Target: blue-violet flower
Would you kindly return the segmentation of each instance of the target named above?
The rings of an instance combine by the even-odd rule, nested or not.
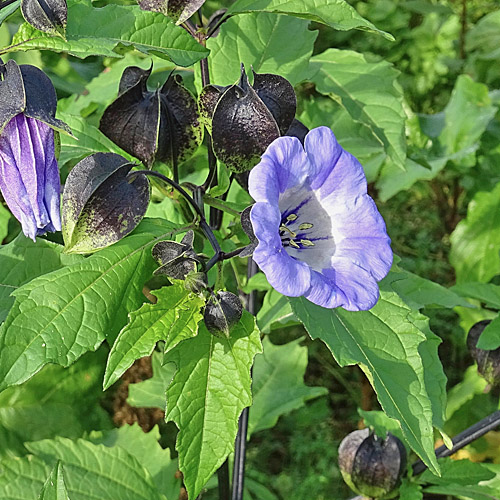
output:
[[[42,235],[49,231],[61,231],[60,205],[60,183],[58,165],[55,157],[54,138],[54,132],[50,126],[37,119],[26,116],[21,113],[13,117],[4,128],[0,135],[0,188],[6,202],[13,214],[21,223],[24,234],[34,240],[36,236]]]
[[[320,127],[308,132],[303,146],[296,137],[281,137],[273,141],[263,155],[260,163],[254,167],[249,176],[249,192],[256,202],[251,211],[250,217],[258,244],[252,256],[275,289],[286,296],[303,296],[314,303],[327,308],[342,307],[350,311],[367,310],[374,306],[379,296],[378,282],[386,276],[392,264],[392,252],[384,221],[371,197],[367,193],[367,184],[363,169],[357,159],[342,148],[329,128]]]

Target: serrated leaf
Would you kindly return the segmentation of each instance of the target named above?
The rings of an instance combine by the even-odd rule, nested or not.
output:
[[[53,363],[68,366],[87,351],[96,349],[106,337],[112,343],[116,335],[126,322],[128,311],[137,309],[145,300],[142,290],[144,282],[150,277],[156,265],[151,256],[151,248],[158,240],[171,238],[176,231],[174,226],[165,221],[157,222],[149,220],[142,223],[136,231],[111,247],[105,249],[78,263],[39,277],[15,291],[16,301],[0,331],[0,391],[11,385],[19,384],[28,379],[47,363]]]
[[[165,353],[172,349],[181,341],[195,336],[198,331],[198,324],[202,317],[200,310],[205,300],[185,289],[181,284],[161,288],[150,292],[158,298],[157,304],[144,304],[140,309],[129,314],[130,321],[122,330],[112,348],[109,356],[103,385],[105,390],[112,385],[133,363],[137,359],[151,354],[157,342],[161,340],[165,341],[164,349]]]
[[[469,204],[466,218],[459,223],[451,235],[451,241],[450,262],[455,269],[457,282],[459,284],[467,282],[487,282],[494,276],[500,273],[500,183],[490,192],[478,192]]]
[[[65,52],[77,57],[83,58],[93,55],[100,55],[110,57],[121,57],[115,50],[119,44],[132,45],[139,51],[168,59],[181,66],[189,66],[207,56],[208,51],[191,37],[183,28],[177,26],[161,14],[142,10],[138,6],[110,5],[100,8],[93,8],[90,1],[68,2],[68,23],[66,29],[66,41],[57,36],[52,36],[37,30],[26,23],[22,25],[13,39],[12,45],[0,51],[0,54],[10,52],[37,49],[48,49],[57,52]]]
[[[476,485],[480,482],[490,480],[496,475],[486,467],[479,463],[475,463],[465,459],[459,460],[453,460],[449,458],[439,460],[441,471],[441,476],[437,476],[426,470],[418,477],[418,481],[421,485],[427,483],[441,485],[452,484],[458,486]]]
[[[101,384],[107,350],[100,349],[97,353],[88,353],[67,369],[53,365],[48,365],[29,381],[19,386],[11,387],[0,393],[0,426],[6,429],[11,435],[16,436],[23,442],[51,438],[58,435],[73,438],[80,437],[85,431],[89,431],[98,426],[106,426],[106,418],[110,426],[110,419],[98,403],[102,397]]]
[[[38,457],[30,455],[23,458],[15,458],[2,460],[0,468],[0,497],[3,500],[36,500],[52,468]]]
[[[60,459],[64,464],[67,489],[71,500],[87,500],[92,497],[102,500],[163,500],[148,472],[137,459],[120,446],[110,448],[103,445],[97,445],[82,439],[74,441],[60,437],[53,440],[44,440],[26,444],[27,448],[35,455],[50,466]]]
[[[352,29],[358,29],[365,30],[381,34],[389,40],[394,40],[393,36],[383,31],[379,30],[371,23],[359,15],[353,7],[343,0],[239,0],[234,3],[228,11],[228,14],[232,14],[259,11],[285,14],[325,24],[335,29],[344,31]]]
[[[37,277],[69,265],[80,262],[83,258],[76,255],[67,255],[62,253],[63,246],[39,238],[36,243],[20,234],[10,243],[0,247],[0,322],[4,321],[10,308],[14,302],[14,298],[11,294],[21,286]]]
[[[127,389],[129,389],[127,403],[136,407],[156,407],[164,409],[166,401],[166,390],[172,379],[176,369],[174,363],[169,363],[162,365],[163,354],[159,352],[154,352],[152,356],[152,361],[153,377],[138,383],[130,384]]]
[[[308,361],[307,348],[300,346],[301,338],[283,345],[273,345],[266,336],[263,343],[263,354],[256,357],[253,372],[253,402],[249,418],[249,425],[248,429],[249,435],[260,430],[271,428],[275,425],[279,417],[304,406],[305,402],[328,393],[327,389],[323,387],[309,387],[304,384],[304,377]]]
[[[309,22],[300,19],[272,14],[264,12],[232,17],[222,25],[219,35],[207,41],[207,47],[211,52],[211,57],[208,59],[211,79],[217,85],[232,85],[240,78],[240,66],[243,62],[248,69],[253,65],[253,70],[258,73],[269,73],[281,75],[295,85],[307,77],[309,60],[312,54],[314,43],[318,32],[308,30]],[[250,38],[253,43],[247,43]]]
[[[60,112],[59,111],[58,118],[64,121],[72,130],[74,137],[68,136],[64,134],[61,135],[61,151],[58,159],[60,166],[71,160],[79,160],[86,156],[99,152],[110,152],[118,154],[126,158],[128,161],[137,163],[138,160],[120,148],[103,134],[99,129],[93,126],[83,117]]]
[[[255,355],[262,350],[259,332],[255,325],[255,319],[245,310],[240,323],[232,330],[230,338],[219,338],[210,334],[202,323],[197,337],[182,342],[166,356],[166,361],[175,363],[178,369],[167,391],[167,400],[166,421],[173,420],[179,428],[176,447],[179,453],[179,466],[184,475],[184,481],[190,497],[195,498],[204,485],[233,449],[238,425],[238,419],[243,408],[251,404],[251,386],[250,369]]]
[[[372,133],[383,146],[393,164],[403,170],[406,158],[405,121],[406,115],[403,109],[403,93],[396,80],[399,73],[391,64],[385,61],[375,62],[369,62],[362,54],[347,50],[329,49],[323,53],[311,58],[310,70],[313,74],[311,78],[319,92],[328,95],[342,106],[356,122],[368,127]]]
[[[63,466],[59,460],[54,466],[43,487],[37,500],[70,500],[64,480]]]
[[[429,391],[426,387],[427,379],[424,372],[424,361],[419,352],[427,337],[425,333],[419,330],[409,318],[411,311],[394,292],[381,291],[381,296],[377,304],[369,311],[349,312],[339,308],[330,310],[319,307],[301,297],[289,299],[294,313],[303,323],[312,338],[320,338],[328,347],[340,366],[358,364],[370,380],[377,394],[380,403],[386,414],[400,422],[406,440],[412,448],[435,473],[439,470],[434,452],[433,419],[433,405],[437,408],[442,404],[440,399],[431,402]],[[440,364],[439,359],[433,359],[435,363]],[[409,389],[410,385],[412,389],[410,398]],[[443,415],[440,409],[438,416]]]
[[[146,434],[137,423],[131,425],[126,425],[119,428],[103,432],[96,432],[91,434],[90,439],[94,444],[102,444],[108,447],[113,447],[118,446],[124,449],[138,460],[141,465],[146,468],[151,475],[159,491],[166,496],[167,500],[176,500],[179,495],[181,483],[180,477],[177,477],[178,464],[176,459],[172,459],[170,455],[170,449],[163,449],[159,443],[160,435],[158,426],[156,426]]]

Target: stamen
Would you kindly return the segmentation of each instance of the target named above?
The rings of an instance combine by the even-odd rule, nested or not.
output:
[[[300,249],[300,247],[294,240],[290,240],[289,244],[295,248]]]
[[[295,238],[297,236],[295,232],[291,231],[290,229],[283,225],[282,225],[279,227],[280,231],[286,231],[290,234],[292,238]]]
[[[301,239],[300,242],[302,245],[307,246],[314,246],[315,244],[311,241],[307,239]]]
[[[291,214],[287,216],[286,220],[289,221],[294,221],[299,217],[295,214]]]
[[[311,223],[303,223],[299,225],[299,229],[302,230],[304,230],[309,229],[313,227],[313,224]]]

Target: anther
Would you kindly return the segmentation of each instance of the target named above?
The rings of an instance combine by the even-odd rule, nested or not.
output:
[[[309,229],[313,227],[313,224],[309,223],[303,223],[299,225],[299,229],[302,230],[304,230]]]
[[[290,240],[289,244],[295,248],[300,249],[300,247],[294,240]]]
[[[307,246],[312,246],[316,245],[311,241],[306,239],[301,239],[300,242],[302,245]]]
[[[280,231],[286,231],[290,234],[292,238],[295,238],[297,236],[295,232],[291,231],[290,229],[283,225],[282,225],[279,227]]]
[[[287,216],[286,220],[289,221],[294,221],[299,217],[295,214],[291,214]]]

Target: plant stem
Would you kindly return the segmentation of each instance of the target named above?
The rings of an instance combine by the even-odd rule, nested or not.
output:
[[[230,500],[229,472],[229,464],[227,458],[217,472],[218,480],[219,500]]]
[[[238,431],[235,444],[235,448],[233,474],[233,483],[232,500],[243,500],[244,484],[246,449],[247,435],[248,425],[249,407],[245,407],[239,419]],[[256,311],[256,291],[252,291],[248,296],[247,309],[251,314],[255,315]],[[250,256],[248,262],[247,277],[250,278],[257,273],[258,269],[256,264]]]
[[[139,171],[134,171],[129,174],[129,178],[140,174],[155,177],[161,180],[175,189],[184,197],[196,212],[200,219],[199,225],[202,230],[209,241],[215,253],[218,259],[219,254],[222,253],[220,246],[213,232],[207,222],[204,215],[203,211],[195,201],[178,183],[158,172],[147,170],[141,170]]]
[[[444,445],[441,446],[435,450],[436,458],[441,458],[449,456],[453,454],[459,450],[485,434],[500,425],[500,409],[491,414],[459,434],[452,439],[453,445],[451,450]],[[413,464],[413,474],[415,475],[424,471],[428,467],[420,460]]]
[[[240,212],[229,207],[227,205],[224,201],[221,201],[217,198],[215,198],[205,194],[203,197],[203,201],[208,205],[211,207],[217,208],[219,210],[224,211],[232,215],[239,217],[241,216],[241,212]]]

